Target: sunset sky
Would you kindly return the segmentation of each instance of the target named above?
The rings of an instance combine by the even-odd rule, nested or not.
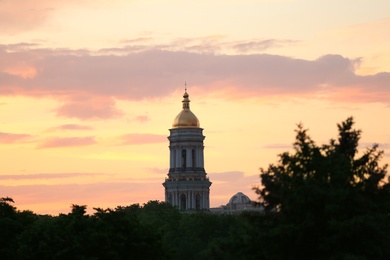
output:
[[[301,122],[318,145],[337,137],[337,124],[353,115],[357,128],[362,130],[361,151],[376,142],[385,152],[383,163],[390,163],[390,1],[386,0],[217,0],[211,1],[153,0],[0,0],[0,197],[12,197],[18,210],[28,209],[41,214],[68,213],[72,204],[87,205],[91,213],[93,207],[111,208],[155,200],[164,200],[163,182],[169,167],[168,135],[173,119],[181,110],[181,102],[186,80],[192,110],[198,117],[205,136],[205,168],[212,183],[210,201],[212,208],[227,203],[230,197],[240,191],[256,200],[252,186],[260,184],[259,169],[277,161],[277,155],[292,148],[297,124]]]

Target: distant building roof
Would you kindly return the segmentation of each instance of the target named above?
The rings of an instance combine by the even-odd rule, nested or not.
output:
[[[251,201],[248,196],[247,196],[241,192],[239,192],[234,195],[233,195],[229,201],[228,205],[239,204],[250,204],[251,202]]]
[[[232,196],[227,205],[221,205],[220,207],[216,208],[210,208],[210,211],[215,214],[238,214],[245,211],[259,212],[263,212],[263,207],[255,205],[252,203],[248,196],[247,196],[241,192],[239,192]]]

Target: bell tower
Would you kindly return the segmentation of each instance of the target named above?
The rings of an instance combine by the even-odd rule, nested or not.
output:
[[[168,176],[163,184],[165,188],[165,201],[182,210],[209,210],[210,206],[209,199],[210,189],[211,183],[208,178],[204,168],[204,142],[203,130],[200,126],[198,118],[191,112],[189,102],[190,104],[189,96],[185,88],[182,104],[182,111],[176,117],[173,122],[169,137],[170,165]]]

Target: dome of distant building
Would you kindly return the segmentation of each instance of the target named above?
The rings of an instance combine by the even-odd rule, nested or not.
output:
[[[182,98],[184,98],[182,102],[183,104],[183,108],[182,110],[175,118],[172,125],[173,128],[199,128],[200,124],[198,119],[192,111],[190,110],[189,103],[190,102],[188,94],[186,90]]]
[[[248,196],[247,196],[241,192],[239,192],[234,195],[233,195],[229,201],[228,205],[239,204],[247,204],[251,203],[251,201]]]
[[[242,193],[243,192],[238,192],[230,198],[229,202],[225,205],[221,205],[220,207],[216,208],[212,208],[209,210],[213,213],[218,214],[239,214],[244,211],[259,212],[263,211],[263,207],[253,204],[249,197]]]

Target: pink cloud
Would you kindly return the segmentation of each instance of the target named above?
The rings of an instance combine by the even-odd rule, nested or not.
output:
[[[21,143],[28,142],[31,138],[32,136],[28,134],[16,134],[10,133],[0,132],[0,143],[7,144],[17,143]]]
[[[371,142],[367,142],[365,143],[361,143],[359,144],[359,148],[362,148],[366,149],[371,147],[375,145],[376,144],[378,144],[380,150],[385,150],[390,149],[390,143],[377,143]]]
[[[162,181],[153,179],[148,181],[134,179],[129,181],[80,184],[37,185],[26,185],[12,186],[0,185],[1,193],[14,199],[15,205],[18,209],[28,209],[41,214],[52,214],[65,213],[69,212],[71,204],[88,205],[89,213],[93,213],[92,207],[112,207],[130,205],[134,203],[145,203],[150,200],[164,200],[164,195],[163,188],[161,184]]]
[[[122,145],[133,145],[144,144],[159,143],[166,142],[167,140],[167,136],[163,135],[153,134],[146,134],[135,133],[131,134],[128,134],[124,135],[119,138]]]
[[[293,146],[293,144],[270,144],[262,146],[262,148],[269,149],[291,149]]]
[[[85,125],[73,124],[64,124],[50,129],[53,130],[83,130],[92,130],[93,128],[93,127]]]
[[[136,203],[145,203],[150,200],[164,200],[164,189],[162,185],[164,177],[160,178],[136,179],[121,180],[117,182],[105,182],[82,184],[24,185],[0,185],[0,189],[4,195],[14,199],[16,207],[21,210],[28,209],[40,214],[51,214],[66,213],[70,211],[71,204],[88,205],[88,213],[93,213],[92,207],[109,207],[114,208],[120,205],[124,206]],[[211,207],[215,207],[226,204],[232,196],[238,192],[242,192],[252,199],[256,200],[256,194],[252,191],[252,187],[246,183],[258,184],[260,180],[258,175],[250,176],[246,176],[241,172],[222,172],[208,174],[212,182],[210,198]]]
[[[231,172],[208,173],[209,178],[212,183],[210,196],[211,200],[211,204],[215,207],[222,205],[226,205],[231,197],[238,192],[242,192],[246,195],[252,200],[256,200],[257,199],[256,195],[252,189],[253,185],[260,185],[260,180],[259,175],[254,175],[246,176],[243,172],[237,171],[229,171]],[[250,185],[247,184],[250,183]]]
[[[243,53],[257,53],[269,49],[282,47],[288,45],[296,44],[297,41],[290,40],[268,39],[257,39],[236,41],[232,41],[223,35],[211,35],[207,36],[194,38],[188,38],[184,37],[172,39],[170,43],[164,44],[153,44],[153,42],[157,42],[159,38],[148,37],[123,40],[119,43],[128,45],[122,48],[109,48],[100,50],[103,52],[121,54],[128,52],[142,52],[159,49],[160,50],[178,52],[176,51],[181,51],[195,53],[215,54],[228,52]]]
[[[390,72],[385,72],[367,76],[356,75],[355,69],[361,63],[361,59],[350,59],[337,55],[326,55],[314,60],[295,59],[282,56],[263,54],[235,55],[221,55],[182,51],[172,51],[152,50],[136,52],[129,47],[117,48],[122,55],[107,54],[107,50],[91,54],[85,50],[66,50],[34,49],[34,47],[25,47],[0,45],[0,95],[22,95],[36,97],[45,96],[57,99],[64,103],[56,110],[57,116],[78,118],[83,120],[115,118],[124,114],[116,106],[115,99],[132,100],[140,100],[166,96],[182,87],[182,83],[185,78],[201,94],[221,93],[220,97],[236,99],[259,97],[305,97],[312,98],[317,96],[343,102],[388,102],[390,98]],[[272,40],[233,43],[245,52],[251,48],[259,48],[263,45],[273,44]],[[216,40],[199,40],[200,46]],[[138,117],[140,121],[148,119],[145,117]],[[181,41],[191,42],[187,38]],[[352,91],[357,94],[348,95]],[[28,69],[23,72],[23,66]],[[13,71],[12,68],[21,68]]]
[[[149,117],[145,115],[146,116],[136,116],[134,119],[139,122],[142,123],[149,121],[150,121],[150,118]]]
[[[126,44],[132,44],[130,45],[137,44],[153,41],[152,40],[155,38],[151,37],[137,37],[139,38],[125,39],[120,42]]]
[[[57,115],[64,117],[71,117],[78,118],[83,120],[94,119],[106,119],[118,117],[122,115],[123,113],[115,107],[115,103],[112,98],[108,97],[100,96],[91,96],[84,95],[80,96],[74,96],[63,105],[57,109]]]
[[[0,180],[25,180],[46,179],[51,179],[64,178],[85,177],[93,177],[98,175],[102,175],[103,174],[95,173],[42,173],[40,174],[20,174],[4,175],[0,175]]]
[[[61,137],[57,137],[55,138],[47,139],[37,147],[37,148],[41,149],[46,148],[71,147],[84,146],[96,144],[95,138],[91,137],[65,137],[59,138]]]
[[[266,39],[266,40],[243,41],[235,43],[232,44],[232,48],[240,53],[246,53],[256,51],[262,51],[275,47],[282,47],[280,46],[295,44],[296,42],[297,41],[287,40]]]
[[[0,34],[4,34],[8,35],[32,30],[44,24],[57,9],[62,9],[62,6],[71,4],[76,3],[79,5],[87,1],[89,5],[94,4],[95,1],[79,0],[58,0],[54,1],[40,0],[22,0],[14,1],[1,1],[3,2],[0,8]]]
[[[0,31],[7,34],[12,33],[30,30],[41,24],[45,19],[49,10],[48,11],[44,5],[40,5],[39,1],[34,1],[24,0],[19,2],[9,1],[3,4],[2,8],[0,10]],[[35,6],[34,2],[36,2]]]
[[[150,167],[152,168],[148,168],[147,170],[153,173],[160,174],[167,174],[169,170],[168,168],[162,168]]]

